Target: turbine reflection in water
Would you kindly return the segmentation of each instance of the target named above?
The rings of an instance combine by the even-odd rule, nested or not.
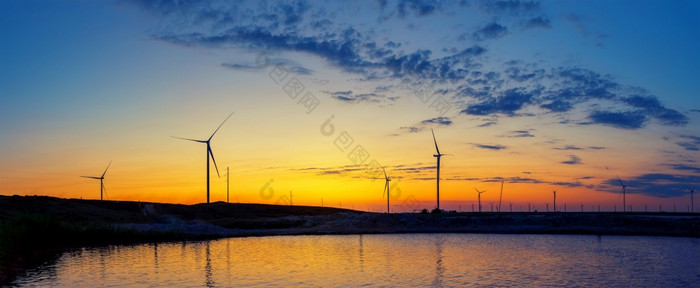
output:
[[[181,287],[186,286],[231,286],[332,287],[362,286],[413,287],[495,286],[560,287],[572,286],[649,287],[700,287],[700,268],[693,264],[700,258],[700,240],[687,238],[538,235],[404,234],[400,235],[326,236],[289,236],[234,238],[211,241],[151,244],[86,248],[79,252],[66,252],[55,262],[31,271],[16,281],[15,286],[90,287],[109,285],[128,287],[135,286]]]

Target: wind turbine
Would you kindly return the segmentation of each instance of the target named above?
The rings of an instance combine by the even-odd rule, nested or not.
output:
[[[478,189],[474,188],[478,194],[478,211],[481,212],[482,212],[481,199],[480,195],[485,192],[487,191],[479,191]]]
[[[184,138],[172,136],[173,138],[191,141],[201,143],[207,144],[207,148],[206,157],[207,157],[206,164],[206,172],[207,194],[207,203],[210,203],[210,179],[209,175],[210,173],[209,158],[211,155],[211,159],[214,164],[218,177],[220,177],[219,171],[214,158],[210,143],[213,137],[227,120],[233,115],[233,111],[218,127],[211,135],[207,140],[200,140],[188,138]]]
[[[626,193],[626,186],[620,178],[616,175],[619,182],[622,188],[623,204],[622,212],[625,212],[626,198],[625,191]]]
[[[504,182],[504,180],[502,180],[501,185],[499,200],[498,208],[498,212],[500,212],[501,208],[502,201],[502,197]]]
[[[439,186],[440,174],[440,160],[442,156],[447,154],[441,154],[439,150],[433,129],[431,127],[431,132],[433,137],[436,150],[436,154],[432,155],[437,158],[437,182],[436,180],[437,186],[436,192],[437,196],[437,209],[439,212],[440,208],[439,192],[440,184]]]
[[[385,186],[383,192],[383,198],[385,194],[387,198],[387,213],[390,213],[390,182],[391,180],[387,175],[384,168],[383,167],[383,171],[385,176]]]
[[[104,171],[102,175],[100,177],[90,176],[82,176],[80,177],[94,179],[100,180],[100,200],[103,200],[103,193],[106,193],[105,188],[103,184],[104,177],[108,169],[111,164],[111,161],[110,161],[107,167]]]
[[[691,213],[694,213],[694,200],[693,196],[694,192],[694,187],[693,189],[692,187],[687,189],[690,191],[691,205]]]

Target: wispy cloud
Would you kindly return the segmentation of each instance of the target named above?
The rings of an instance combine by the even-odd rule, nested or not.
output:
[[[534,129],[530,129],[528,130],[519,130],[511,131],[509,135],[507,135],[507,137],[516,138],[526,138],[535,137],[535,135],[530,132],[535,130]]]
[[[579,157],[575,155],[569,155],[570,159],[565,161],[560,162],[560,163],[570,165],[575,165],[582,164],[580,157]]]
[[[473,144],[473,146],[478,148],[490,150],[503,150],[508,148],[505,146],[499,145],[495,145],[477,144]]]
[[[313,71],[309,69],[304,67],[296,62],[288,59],[282,58],[272,58],[267,60],[269,65],[284,65],[286,69],[298,75],[309,75],[313,74]],[[264,65],[260,65],[257,63],[222,63],[221,66],[229,69],[249,72],[253,72],[260,71],[268,68]]]
[[[453,124],[453,121],[448,117],[437,117],[435,118],[427,119],[420,122],[414,125],[401,127],[399,128],[409,133],[416,133],[422,131],[429,126],[449,126]]]
[[[552,148],[555,150],[582,150],[584,149],[573,145],[568,145],[563,147],[558,147]]]
[[[395,102],[397,99],[397,97],[392,97],[377,93],[356,93],[350,90],[345,91],[333,91],[335,92],[327,91],[322,91],[327,94],[332,98],[343,102],[350,103],[357,103],[366,102],[370,103],[391,102]]]
[[[700,137],[696,136],[688,135],[682,135],[679,137],[683,140],[676,142],[677,145],[683,147],[685,150],[690,151],[700,151]]]
[[[506,35],[508,31],[506,27],[495,22],[492,22],[479,29],[472,34],[473,39],[478,40],[494,39],[502,37]]]

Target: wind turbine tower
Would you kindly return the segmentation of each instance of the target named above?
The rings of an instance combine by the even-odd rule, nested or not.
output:
[[[694,188],[689,188],[691,201],[691,213],[694,213],[694,197],[693,199],[694,193]]]
[[[501,181],[501,186],[499,199],[498,210],[497,212],[501,212],[502,196],[503,192],[504,180]]]
[[[387,176],[385,169],[383,167],[383,171],[385,176],[385,186],[383,192],[383,197],[386,196],[387,200],[387,214],[390,213],[390,183],[391,179]]]
[[[94,179],[100,180],[100,200],[103,200],[103,195],[105,192],[105,187],[103,183],[104,178],[107,171],[111,164],[111,161],[110,161],[107,167],[104,171],[103,173],[100,177],[90,176],[82,176],[80,177]]]
[[[434,133],[433,129],[431,127],[431,132],[433,137],[436,150],[436,154],[432,155],[437,158],[437,178],[436,185],[437,205],[437,209],[440,210],[440,200],[439,196],[440,186],[439,182],[440,178],[440,161],[442,156],[445,155],[440,153]]]
[[[482,212],[481,199],[480,195],[485,192],[487,191],[479,191],[478,189],[474,188],[476,190],[478,197],[478,212]]]
[[[213,162],[217,173],[217,176],[220,177],[219,171],[215,161],[211,147],[211,140],[218,131],[223,125],[234,113],[232,112],[217,128],[211,135],[208,139],[204,140],[200,140],[194,139],[189,138],[173,137],[174,138],[191,141],[206,144],[207,149],[206,154],[206,181],[207,193],[206,197],[207,203],[210,203],[210,161],[209,159],[211,155],[211,162]]]
[[[557,212],[556,209],[556,191],[553,191],[553,211],[556,212]]]
[[[622,208],[622,212],[625,212],[626,198],[626,186],[621,179],[617,176],[619,182],[622,188],[623,204]]]

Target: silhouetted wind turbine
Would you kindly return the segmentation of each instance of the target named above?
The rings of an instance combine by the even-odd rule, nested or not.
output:
[[[207,146],[206,159],[207,157],[206,164],[206,172],[207,194],[207,203],[210,203],[210,181],[209,172],[210,174],[209,158],[211,155],[211,159],[214,164],[218,177],[220,177],[219,171],[215,161],[211,147],[210,142],[213,137],[227,120],[233,115],[233,111],[217,128],[211,135],[207,140],[200,140],[188,138],[184,138],[172,136],[173,138],[191,141],[201,143],[205,143]]]
[[[481,199],[480,195],[485,192],[487,191],[479,191],[478,189],[474,188],[478,194],[478,211],[481,212],[482,212]]]
[[[90,176],[82,176],[80,177],[94,179],[100,180],[100,200],[103,200],[103,193],[105,193],[105,188],[103,184],[104,177],[108,169],[111,164],[111,161],[110,161],[107,167],[104,171],[103,173],[100,177]]]
[[[626,194],[625,196],[626,190],[626,186],[620,178],[616,175],[619,182],[622,188],[623,203],[623,207],[622,212],[625,212],[626,198]]]
[[[385,186],[383,192],[383,198],[385,194],[387,198],[387,213],[390,213],[390,183],[391,179],[387,176],[385,169],[383,167],[383,171],[385,176]]]
[[[501,208],[502,200],[503,188],[504,184],[504,180],[502,180],[501,185],[499,200],[498,208],[498,212],[500,212]]]
[[[691,213],[694,213],[694,200],[693,196],[694,192],[694,187],[693,189],[692,187],[687,189],[690,191],[691,205]]]
[[[433,129],[431,127],[431,132],[433,137],[436,150],[436,154],[432,155],[437,158],[437,182],[436,180],[437,186],[436,190],[437,198],[437,209],[440,210],[440,202],[439,195],[440,187],[439,183],[440,177],[440,161],[442,156],[445,155],[440,153],[434,133]]]

